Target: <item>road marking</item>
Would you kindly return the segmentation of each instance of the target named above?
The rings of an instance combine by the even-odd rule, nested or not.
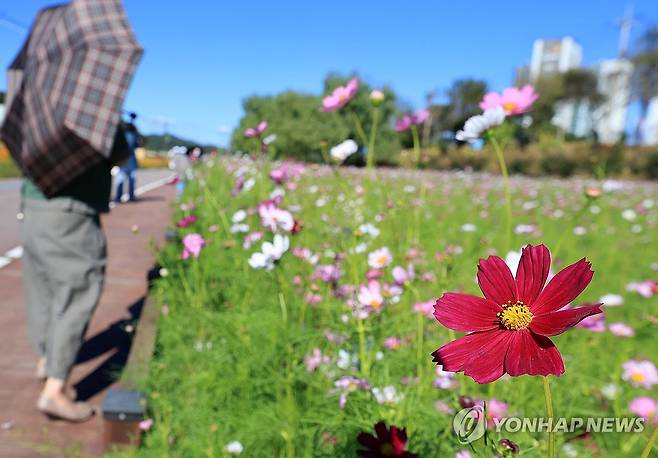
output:
[[[2,256],[0,256],[0,269],[8,266],[13,261],[19,259],[23,256],[23,247],[19,245],[9,250]],[[144,185],[135,189],[135,194],[138,196],[160,187],[170,181],[176,175],[172,174],[171,175]],[[121,200],[127,200],[129,196],[125,193]]]
[[[144,185],[139,187],[135,190],[135,195],[138,196],[157,188],[165,184],[174,178],[175,174],[172,174],[168,176]],[[129,200],[129,196],[128,193],[124,193],[121,198],[121,202],[125,202]]]

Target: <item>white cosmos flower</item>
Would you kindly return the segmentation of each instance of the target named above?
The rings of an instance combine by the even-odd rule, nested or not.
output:
[[[235,212],[232,217],[232,222],[235,223],[239,223],[245,220],[247,216],[247,212],[246,211],[241,209]]]
[[[624,299],[621,295],[617,294],[610,293],[605,295],[604,295],[599,298],[599,302],[603,303],[606,306],[619,306],[623,305],[624,301]]]
[[[405,398],[402,393],[397,393],[396,389],[392,384],[381,389],[376,387],[372,387],[372,392],[374,396],[379,404],[396,404]]]
[[[483,133],[492,127],[502,124],[505,119],[505,110],[501,107],[485,110],[483,114],[474,116],[468,119],[465,124],[463,130],[457,131],[455,138],[460,141],[467,141],[472,142],[480,138]]]
[[[241,224],[233,224],[230,229],[231,234],[232,233],[247,233],[249,230],[249,225],[243,223]]]
[[[244,449],[242,444],[238,441],[233,441],[226,445],[225,449],[228,454],[233,455],[241,455]]]
[[[279,208],[272,204],[264,205],[259,208],[259,213],[263,225],[273,231],[276,231],[278,227],[286,231],[291,231],[294,226],[294,219],[291,213],[285,210]]]
[[[273,269],[276,263],[289,248],[289,238],[276,233],[272,242],[267,241],[262,244],[261,251],[252,254],[248,261],[250,266],[255,269],[264,269],[269,271]]]
[[[330,149],[330,155],[334,160],[338,162],[342,162],[348,157],[353,154],[358,150],[358,145],[353,139],[349,139],[335,146]]]

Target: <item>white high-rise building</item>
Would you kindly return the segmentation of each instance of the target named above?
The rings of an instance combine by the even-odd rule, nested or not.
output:
[[[658,97],[653,97],[648,108],[647,114],[642,126],[642,145],[649,146],[658,145]]]
[[[529,72],[530,81],[536,81],[540,76],[557,73],[563,73],[571,69],[577,68],[581,65],[582,57],[582,48],[572,37],[564,37],[556,40],[536,39],[533,45],[533,49]]]
[[[594,67],[598,82],[597,87],[600,94],[604,97],[603,101],[592,113],[594,128],[601,143],[608,144],[614,143],[620,139],[625,130],[627,114],[631,96],[631,81],[633,70],[633,65],[629,60],[621,58],[604,60]]]
[[[5,108],[4,104],[0,103],[0,125],[2,125],[4,119],[5,109]]]

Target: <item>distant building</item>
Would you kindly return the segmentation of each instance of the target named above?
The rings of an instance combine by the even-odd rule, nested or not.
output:
[[[658,97],[654,97],[650,102],[647,114],[642,127],[642,145],[649,146],[658,145]]]
[[[538,39],[534,41],[532,56],[529,68],[529,81],[536,81],[540,76],[558,73],[563,73],[571,69],[577,68],[581,65],[582,57],[582,48],[572,37],[564,37],[564,38],[552,40]]]
[[[592,109],[587,101],[568,100],[556,103],[554,116],[551,121],[554,125],[558,127],[563,131],[577,137],[586,137],[592,134],[594,126],[593,124]]]
[[[3,123],[5,111],[5,105],[2,103],[0,103],[0,125]]]
[[[622,136],[625,131],[627,113],[631,95],[631,81],[633,70],[633,65],[628,59],[605,59],[593,68],[597,76],[597,87],[604,100],[592,113],[594,128],[601,143],[608,144],[617,142]]]

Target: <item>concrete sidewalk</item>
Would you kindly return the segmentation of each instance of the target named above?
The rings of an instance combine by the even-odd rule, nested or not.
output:
[[[120,205],[102,219],[108,242],[109,261],[105,289],[100,303],[87,334],[87,338],[71,377],[80,397],[100,407],[106,389],[111,385],[125,362],[129,351],[131,327],[134,317],[139,315],[147,286],[146,275],[155,262],[148,246],[151,240],[162,244],[165,229],[170,221],[172,200],[175,192],[173,187],[165,185],[144,194],[139,202]],[[29,345],[24,307],[20,261],[16,261],[0,271],[0,375],[3,379],[0,385],[0,457],[7,458],[48,457],[76,457],[97,456],[101,454],[102,423],[99,416],[81,426],[50,421],[36,411],[35,404],[41,385],[34,377],[36,358]]]

